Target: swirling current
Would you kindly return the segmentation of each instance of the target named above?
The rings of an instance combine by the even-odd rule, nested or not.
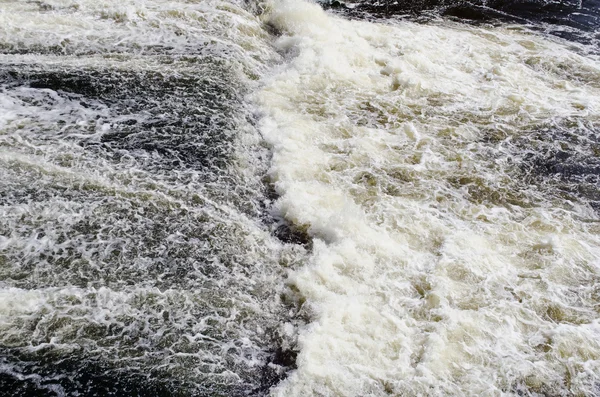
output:
[[[596,0],[388,0],[357,1],[261,0],[0,0],[0,396],[600,396],[600,3]]]

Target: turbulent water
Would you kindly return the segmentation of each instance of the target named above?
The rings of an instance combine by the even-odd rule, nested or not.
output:
[[[600,15],[597,2],[561,3],[509,2],[328,2],[321,4],[300,0],[62,0],[38,1],[0,0],[0,395],[15,396],[600,396]]]

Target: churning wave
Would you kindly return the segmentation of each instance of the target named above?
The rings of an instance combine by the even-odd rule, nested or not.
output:
[[[598,2],[470,1],[296,1],[54,0],[43,2],[4,1],[0,5],[0,392],[10,396],[50,395],[183,396],[395,396],[490,395],[563,396],[600,394],[600,71]]]

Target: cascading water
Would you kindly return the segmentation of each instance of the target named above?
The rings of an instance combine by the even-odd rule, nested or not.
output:
[[[324,6],[306,1],[57,0],[44,2],[0,1],[0,395],[233,396],[427,396],[466,395],[591,396],[600,394],[600,60],[598,53],[598,11],[593,1],[574,6],[566,3],[328,2]]]
[[[288,307],[280,301],[285,265],[302,256],[302,247],[283,244],[269,232],[268,189],[261,179],[270,157],[253,125],[253,110],[242,100],[274,57],[259,21],[238,3],[218,1],[187,2],[167,1],[61,1],[42,3],[16,1],[0,3],[0,77],[0,165],[1,169],[0,264],[1,283],[0,322],[1,390],[17,395],[39,392],[60,395],[241,395],[264,392],[279,378],[284,368],[276,364],[280,323],[288,317]]]

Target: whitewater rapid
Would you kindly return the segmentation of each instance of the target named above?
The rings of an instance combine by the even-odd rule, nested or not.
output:
[[[304,0],[58,0],[38,1],[0,0],[0,395],[281,396],[591,396],[600,394],[600,63],[594,35],[586,31],[568,41],[541,25],[511,22],[473,23],[450,19],[358,18]]]
[[[542,162],[549,144],[561,150],[585,153],[595,136],[600,114],[600,61],[581,46],[541,36],[519,26],[479,27],[444,21],[422,25],[405,21],[377,23],[347,20],[325,13],[318,5],[299,1],[273,2],[266,22],[281,33],[274,44],[286,61],[266,78],[264,88],[254,97],[264,113],[260,129],[273,152],[269,177],[279,195],[274,209],[313,238],[312,252],[307,264],[291,274],[287,283],[311,322],[298,330],[298,368],[272,392],[276,396],[455,395],[593,395],[600,391],[600,337],[599,308],[600,242],[596,178],[590,184],[596,195],[567,194],[570,181],[536,172],[535,161]],[[564,139],[564,129],[576,136],[577,140]]]

